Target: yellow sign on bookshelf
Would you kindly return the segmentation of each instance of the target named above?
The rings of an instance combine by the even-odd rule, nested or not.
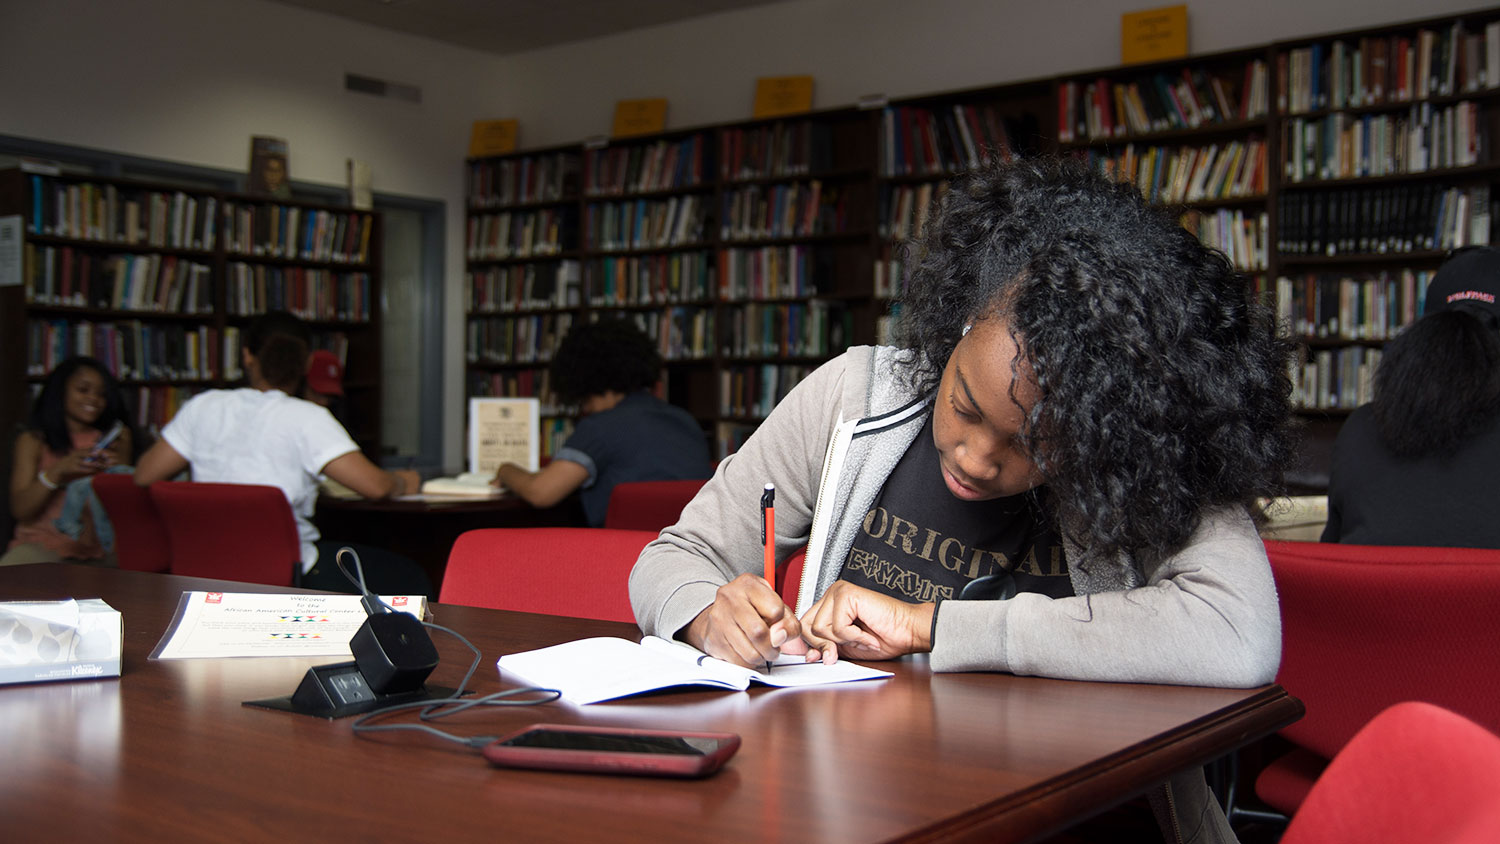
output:
[[[757,81],[753,112],[754,118],[773,117],[806,112],[812,109],[813,76],[788,76],[786,77],[761,77]]]
[[[665,127],[667,99],[651,99],[627,100],[617,101],[614,116],[612,137],[626,137],[661,132]]]
[[[1183,4],[1123,14],[1121,18],[1121,62],[1127,64],[1182,58],[1188,56],[1187,29],[1187,6]]]
[[[503,154],[516,151],[519,128],[517,118],[504,120],[478,121],[473,122],[469,152],[469,157],[479,157]]]

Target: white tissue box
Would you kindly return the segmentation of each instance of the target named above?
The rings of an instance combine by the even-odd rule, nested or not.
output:
[[[69,600],[0,603],[0,684],[114,677],[120,676],[123,627],[121,614],[100,599]]]

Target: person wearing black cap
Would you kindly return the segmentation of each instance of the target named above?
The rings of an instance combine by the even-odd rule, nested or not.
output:
[[[1500,519],[1494,518],[1493,486],[1500,473],[1500,249],[1479,246],[1454,254],[1439,270],[1426,292],[1423,316],[1387,344],[1375,376],[1373,402],[1356,410],[1342,426],[1334,447],[1328,502],[1329,517],[1321,540],[1354,544],[1500,548]]]

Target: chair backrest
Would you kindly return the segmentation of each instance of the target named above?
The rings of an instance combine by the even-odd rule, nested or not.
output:
[[[1500,550],[1369,546],[1266,540],[1266,546],[1280,596],[1283,630],[1283,655],[1277,681],[1306,705],[1306,717],[1282,730],[1284,738],[1330,759],[1360,728],[1386,707],[1401,701],[1418,700],[1440,705],[1474,720],[1489,729],[1500,731],[1500,645],[1494,637],[1496,611],[1500,604]]]
[[[452,548],[443,577],[439,598],[440,602],[535,613],[630,622],[635,620],[628,596],[627,577],[642,549],[657,536],[657,532],[592,528],[517,528],[471,530],[460,535]]]
[[[805,563],[806,547],[797,551],[786,560],[778,571],[778,580],[776,588],[784,603],[795,611],[803,568]]]
[[[200,482],[161,482],[151,485],[150,494],[166,526],[171,553],[171,573],[284,586],[294,585],[301,570],[301,546],[295,518],[283,492],[275,486]]]
[[[136,484],[131,474],[98,474],[91,479],[91,486],[104,509],[114,533],[117,564],[120,569],[161,572],[170,571],[170,548],[165,525],[159,514],[147,489]]]
[[[707,481],[703,480],[663,480],[619,483],[612,489],[603,527],[615,529],[659,531],[677,522],[683,509]]]
[[[1500,840],[1500,743],[1500,738],[1471,720],[1429,703],[1408,702],[1394,705],[1378,715],[1349,741],[1318,779],[1281,838],[1281,844],[1364,844],[1375,841],[1399,844],[1491,844]]]

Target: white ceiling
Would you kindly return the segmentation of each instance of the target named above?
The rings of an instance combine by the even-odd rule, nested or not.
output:
[[[278,0],[285,3],[406,33],[498,54],[514,53],[613,34],[639,28],[784,0]]]

